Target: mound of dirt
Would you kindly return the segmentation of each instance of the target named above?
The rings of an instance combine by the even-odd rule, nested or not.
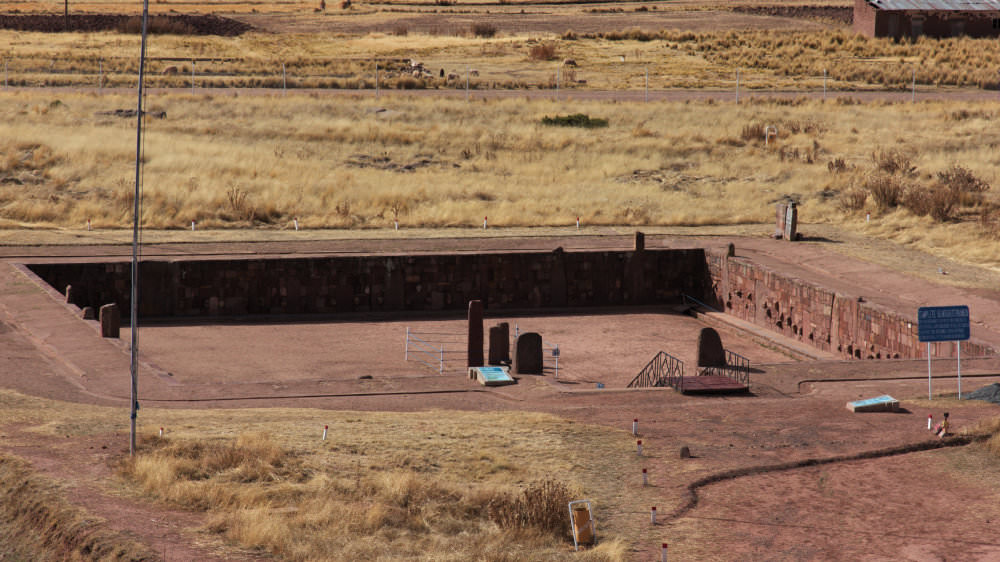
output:
[[[141,33],[141,17],[109,14],[89,15],[71,15],[68,21],[61,15],[37,15],[0,15],[0,29],[40,32],[58,32],[71,31],[78,32],[115,31],[123,33]],[[159,15],[150,17],[148,32],[154,34],[200,35],[238,36],[254,29],[247,23],[213,15]]]
[[[992,384],[970,393],[964,395],[964,398],[969,399],[985,401],[996,404],[1000,404],[1000,383],[994,383]]]
[[[853,23],[853,7],[823,6],[807,6],[733,6],[732,11],[739,13],[758,15],[765,15],[781,17],[819,19],[830,20],[848,24]]]

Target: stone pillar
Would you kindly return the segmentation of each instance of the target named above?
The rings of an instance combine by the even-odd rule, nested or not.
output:
[[[776,229],[773,236],[775,239],[779,239],[783,237],[785,233],[786,214],[788,205],[787,202],[780,202],[776,204]]]
[[[470,300],[468,308],[468,344],[467,367],[477,367],[484,366],[483,345],[483,310],[482,301],[476,300]]]
[[[784,224],[784,236],[786,240],[793,241],[797,240],[797,205],[793,202],[789,202],[786,212]]]
[[[542,339],[540,334],[532,332],[521,333],[515,340],[514,345],[513,367],[515,373],[522,374],[537,374],[539,375],[543,373],[543,360]]]
[[[101,333],[102,337],[111,338],[119,338],[120,334],[121,318],[119,309],[117,304],[107,304],[100,307],[99,312],[99,318],[101,329]]]
[[[697,343],[697,367],[722,367],[726,365],[725,351],[718,332],[714,328],[707,327],[701,329]]]
[[[494,326],[489,329],[489,343],[488,364],[492,365],[511,364],[510,352],[509,325],[505,321]]]

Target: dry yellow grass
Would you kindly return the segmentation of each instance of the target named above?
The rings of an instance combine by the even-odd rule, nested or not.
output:
[[[624,30],[578,35],[500,33],[490,38],[472,36],[469,25],[463,25],[447,35],[374,33],[355,35],[323,33],[250,33],[236,38],[157,35],[149,41],[149,86],[190,87],[192,59],[209,59],[194,63],[197,87],[254,87],[281,88],[286,78],[290,88],[372,88],[375,83],[375,65],[380,64],[379,84],[388,89],[465,88],[465,70],[477,70],[469,79],[472,89],[554,88],[558,77],[561,89],[644,89],[648,73],[650,89],[693,88],[734,90],[737,69],[742,72],[741,88],[752,90],[821,90],[825,70],[829,90],[909,89],[915,71],[918,86],[994,88],[999,81],[995,69],[1000,61],[1000,46],[987,39],[958,38],[897,43],[887,39],[868,39],[844,29],[804,32],[777,31],[705,32]],[[0,31],[0,58],[6,66],[5,77],[11,85],[38,86],[135,87],[139,37],[110,32],[52,34]],[[530,54],[542,44],[554,50],[551,60],[536,60]],[[414,76],[409,61],[423,62],[426,73]],[[577,65],[558,68],[564,59],[572,59]],[[168,67],[176,67],[177,74],[163,74]]]
[[[166,120],[149,119],[145,147],[143,224],[149,229],[187,228],[193,219],[203,228],[290,229],[296,217],[303,228],[390,228],[397,217],[403,227],[478,227],[486,215],[493,226],[526,227],[571,225],[579,215],[584,225],[679,226],[763,223],[772,219],[774,202],[787,196],[799,199],[804,222],[858,223],[860,215],[864,232],[972,263],[996,268],[995,193],[965,199],[948,223],[915,215],[903,208],[877,209],[868,197],[868,207],[844,212],[843,194],[864,185],[863,177],[873,169],[872,154],[880,150],[898,150],[916,167],[905,179],[912,186],[932,185],[940,172],[959,164],[990,184],[996,183],[994,108],[992,103],[845,104],[814,101],[731,103],[617,103],[520,99],[481,101],[400,96],[195,96],[176,94],[151,97],[148,107],[168,111]],[[132,98],[110,95],[7,93],[0,114],[0,219],[4,228],[31,226],[81,228],[89,218],[97,228],[124,228],[130,223],[135,121],[95,113],[133,105]],[[579,112],[610,121],[608,128],[584,129],[542,126],[541,117]],[[767,145],[755,134],[765,125],[777,126],[778,136]],[[833,162],[842,162],[843,172],[830,169]],[[863,223],[864,212],[872,212],[871,223]]]
[[[624,560],[636,536],[629,531],[641,488],[627,486],[625,474],[639,471],[628,432],[576,423],[544,414],[440,412],[405,413],[341,412],[295,409],[184,411],[143,408],[140,451],[133,463],[124,462],[124,479],[116,484],[120,493],[144,496],[208,513],[207,532],[246,548],[258,548],[289,560],[410,558],[432,560]],[[502,530],[487,514],[490,499],[550,477],[566,484],[574,496],[594,500],[601,544],[584,554],[573,554],[570,537],[533,530]],[[20,423],[28,432],[71,437],[106,435],[113,426],[125,445],[128,413],[124,410],[58,403],[0,390],[4,423]],[[320,440],[324,424],[330,427],[327,441]],[[157,437],[160,426],[167,428],[164,440]]]

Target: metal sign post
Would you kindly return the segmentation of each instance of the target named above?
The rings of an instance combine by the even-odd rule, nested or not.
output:
[[[958,387],[959,399],[961,399],[961,365],[960,342],[970,339],[970,319],[968,306],[962,305],[958,306],[930,307],[921,307],[918,311],[918,337],[920,342],[927,342],[928,374],[928,400],[932,399],[931,347],[930,342],[954,341],[958,347],[957,357],[958,361]]]

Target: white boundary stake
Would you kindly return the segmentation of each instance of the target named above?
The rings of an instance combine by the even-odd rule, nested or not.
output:
[[[194,231],[196,230],[196,222],[197,221],[193,220],[191,222],[191,230]]]
[[[643,441],[639,440],[637,442],[637,456],[642,456],[642,442]]]
[[[323,433],[322,435],[322,439],[324,442],[327,438],[328,432],[328,425],[324,425]]]
[[[647,488],[648,484],[648,476],[647,469],[643,467],[642,472],[642,486]]]
[[[661,552],[661,562],[668,562],[668,543],[662,543]]]
[[[930,430],[932,429],[933,419],[933,415],[929,413],[927,423],[927,429]]]
[[[161,427],[159,429],[159,437],[162,438],[164,433],[164,429],[165,428]]]
[[[293,219],[294,227],[295,231],[299,231],[299,224],[297,218],[295,218]]]
[[[488,216],[484,216],[483,224],[483,228],[485,231],[488,227]]]
[[[650,517],[650,521],[652,525],[656,525],[656,514],[657,514],[655,505],[651,507]]]
[[[573,517],[574,505],[586,505],[589,518],[587,524],[589,527],[593,538],[593,542],[596,543],[596,533],[591,502],[590,500],[577,500],[569,502],[568,506],[570,518],[570,524],[574,542],[574,548],[577,552],[579,548],[579,539],[576,526],[574,523]]]
[[[638,436],[638,418],[634,418],[633,421],[632,428],[632,432],[633,436]]]

